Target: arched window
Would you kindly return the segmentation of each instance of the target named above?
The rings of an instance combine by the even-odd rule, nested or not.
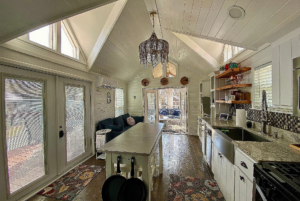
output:
[[[162,78],[165,74],[167,78],[168,77],[176,77],[177,73],[177,70],[176,65],[170,62],[167,63],[169,64],[165,67],[163,67],[161,63],[158,64],[154,70],[153,68],[153,77],[156,78]]]

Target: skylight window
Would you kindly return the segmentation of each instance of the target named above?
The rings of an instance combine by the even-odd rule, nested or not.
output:
[[[46,47],[51,48],[51,42],[50,38],[52,37],[50,25],[49,25],[47,26],[46,26],[36,30],[29,33],[29,40],[33,42],[37,43]]]
[[[224,50],[224,62],[226,62],[231,59],[236,55],[242,51],[244,50],[244,48],[238,47],[237,46],[225,45]]]
[[[61,31],[61,53],[74,58],[77,56],[75,56],[76,48],[71,38],[67,32],[66,28],[64,26],[62,22]]]

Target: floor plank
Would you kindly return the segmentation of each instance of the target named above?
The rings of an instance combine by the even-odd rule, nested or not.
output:
[[[176,174],[186,176],[200,177],[201,178],[212,179],[213,175],[203,157],[201,149],[201,144],[197,136],[181,135],[163,134],[163,174],[157,177],[153,178],[154,185],[153,190],[151,194],[153,200],[168,200],[168,188],[169,184],[170,174]],[[93,201],[101,201],[101,189],[106,177],[105,168],[97,177],[92,180],[90,184],[75,197],[74,201],[80,201],[84,200]],[[85,164],[103,166],[105,166],[105,161],[101,160],[96,160],[94,156],[84,163]],[[43,196],[36,195],[28,201],[54,201],[55,199],[48,198]],[[158,163],[158,148],[155,153],[157,165]]]

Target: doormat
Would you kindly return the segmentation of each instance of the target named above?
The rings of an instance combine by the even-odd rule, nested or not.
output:
[[[60,200],[66,200],[70,201],[84,189],[101,171],[103,168],[99,166],[91,165],[81,165],[77,167],[76,167],[66,174],[48,186],[38,193],[38,195],[40,195]]]
[[[185,200],[196,201],[200,200],[207,201],[225,201],[225,200],[220,190],[216,181],[193,177],[187,177],[171,174],[170,177],[170,183],[168,193],[168,201],[187,201]]]

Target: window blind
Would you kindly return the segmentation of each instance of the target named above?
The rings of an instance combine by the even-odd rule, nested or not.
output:
[[[124,93],[123,89],[115,89],[115,117],[117,117],[124,114]]]
[[[255,89],[255,106],[256,108],[260,108],[262,103],[262,91],[265,90],[267,94],[267,101],[268,107],[272,106],[272,67],[271,63],[269,63],[255,69],[255,75],[254,79]]]

